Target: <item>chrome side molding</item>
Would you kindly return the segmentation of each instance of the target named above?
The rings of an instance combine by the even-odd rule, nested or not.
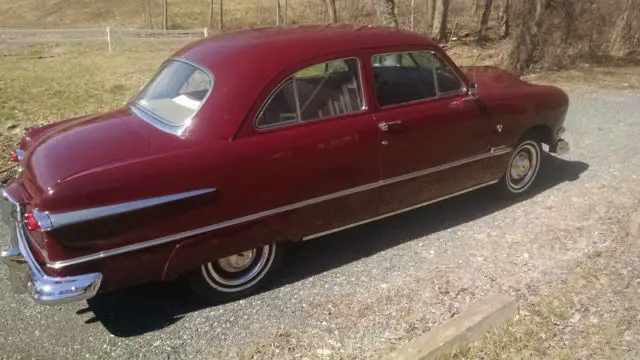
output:
[[[441,201],[469,192],[485,187],[495,184],[500,180],[495,180],[485,183],[438,198],[406,208],[396,211],[384,214],[359,222],[347,225],[315,234],[306,236],[303,237],[302,241],[306,241],[310,240],[354,227],[379,220],[416,209]]]
[[[408,174],[371,183],[310,199],[276,208],[217,223],[207,226],[137,243],[95,253],[71,259],[48,263],[47,266],[51,268],[57,269],[88,262],[167,243],[198,235],[212,231],[248,222],[273,215],[356,193],[382,187],[386,185],[410,179],[462,165],[487,158],[507,154],[514,149],[505,147],[492,152],[488,152],[478,155],[432,168]],[[479,187],[490,185],[491,183],[480,185]],[[469,188],[468,192],[476,188]],[[422,204],[418,206],[427,205],[428,204]]]
[[[106,206],[61,213],[55,213],[41,212],[36,209],[33,213],[40,225],[42,230],[45,231],[73,224],[101,218],[125,213],[192,197],[214,192],[216,189],[212,188],[204,189],[175,194],[146,199]]]

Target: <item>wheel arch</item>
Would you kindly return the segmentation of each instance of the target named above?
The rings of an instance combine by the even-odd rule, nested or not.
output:
[[[526,129],[523,133],[518,140],[518,143],[524,139],[529,137],[534,136],[541,142],[547,145],[551,145],[553,141],[553,134],[552,130],[548,125],[542,124],[537,124]]]

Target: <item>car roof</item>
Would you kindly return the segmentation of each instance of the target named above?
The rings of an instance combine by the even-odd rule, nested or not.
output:
[[[299,63],[325,55],[330,58],[337,54],[352,54],[359,49],[374,47],[402,46],[420,46],[431,47],[435,44],[427,37],[407,31],[386,27],[347,25],[326,25],[261,28],[237,31],[208,37],[194,42],[177,51],[173,56],[198,64],[208,70],[214,77],[214,85],[211,94],[193,119],[193,134],[207,139],[232,137],[252,109],[259,105],[283,76],[287,76],[292,68],[297,68]]]
[[[193,61],[206,67],[213,73],[220,64],[225,64],[241,62],[245,65],[254,65],[258,61],[262,67],[266,66],[274,73],[294,64],[304,58],[310,58],[326,54],[378,46],[409,45],[434,45],[433,41],[427,37],[409,31],[387,27],[363,25],[336,24],[338,25],[313,25],[257,28],[237,31],[208,37],[195,42],[180,50],[174,55]],[[279,55],[277,61],[269,61],[268,55]]]

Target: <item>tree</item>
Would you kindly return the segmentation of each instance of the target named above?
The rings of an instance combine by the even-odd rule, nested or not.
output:
[[[398,28],[398,21],[396,13],[396,7],[395,0],[375,0],[376,10],[379,19],[383,25]]]
[[[276,4],[276,24],[278,27],[281,23],[281,7],[280,0],[275,0]]]
[[[515,2],[516,8],[514,9],[515,33],[510,43],[510,47],[508,51],[504,62],[506,67],[518,75],[523,75],[528,68],[539,60],[535,58],[535,54],[539,51],[542,45],[540,39],[543,37],[540,32],[542,26],[543,16],[547,4],[547,0],[529,0]]]
[[[219,0],[219,29],[220,31],[224,31],[224,13],[223,4],[223,0]]]
[[[163,30],[167,30],[168,26],[168,3],[167,5],[168,0],[162,0],[162,7],[163,11],[162,16],[162,22]]]
[[[628,23],[631,16],[632,0],[626,0],[623,8],[622,13],[617,20],[613,31],[609,43],[608,49],[609,53],[613,53],[617,50],[624,35],[625,29],[628,29]]]
[[[214,1],[216,0],[210,0],[209,19],[209,28],[213,28],[214,26],[214,20],[215,6]]]
[[[410,23],[410,27],[412,31],[415,31],[415,21],[416,13],[415,4],[415,0],[411,0],[411,12]]]
[[[441,41],[445,40],[447,32],[447,28],[449,5],[449,0],[436,0],[436,4],[435,9],[433,26],[432,31],[432,35],[436,40]]]
[[[503,0],[499,15],[499,27],[502,31],[503,38],[509,37],[511,31],[510,16],[511,8],[510,3],[511,5],[511,0]]]
[[[338,21],[337,16],[337,12],[335,2],[335,0],[326,0],[326,4],[329,17],[329,21],[332,23],[337,23]]]
[[[477,34],[477,40],[481,40],[485,38],[489,19],[491,13],[491,9],[493,4],[493,0],[484,0],[484,7],[481,18],[479,28]]]
[[[425,29],[427,34],[431,34],[433,28],[434,18],[435,14],[436,0],[426,0],[426,12]]]

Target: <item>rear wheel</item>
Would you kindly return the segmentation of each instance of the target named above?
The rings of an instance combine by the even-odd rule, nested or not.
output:
[[[536,136],[532,135],[523,138],[514,150],[507,166],[505,173],[497,185],[499,192],[506,197],[517,197],[527,192],[536,180],[541,163],[542,157],[541,143]]]
[[[283,246],[274,243],[215,260],[202,265],[187,275],[187,279],[193,289],[206,300],[217,303],[232,301],[252,295],[261,289],[271,281],[281,262]]]

